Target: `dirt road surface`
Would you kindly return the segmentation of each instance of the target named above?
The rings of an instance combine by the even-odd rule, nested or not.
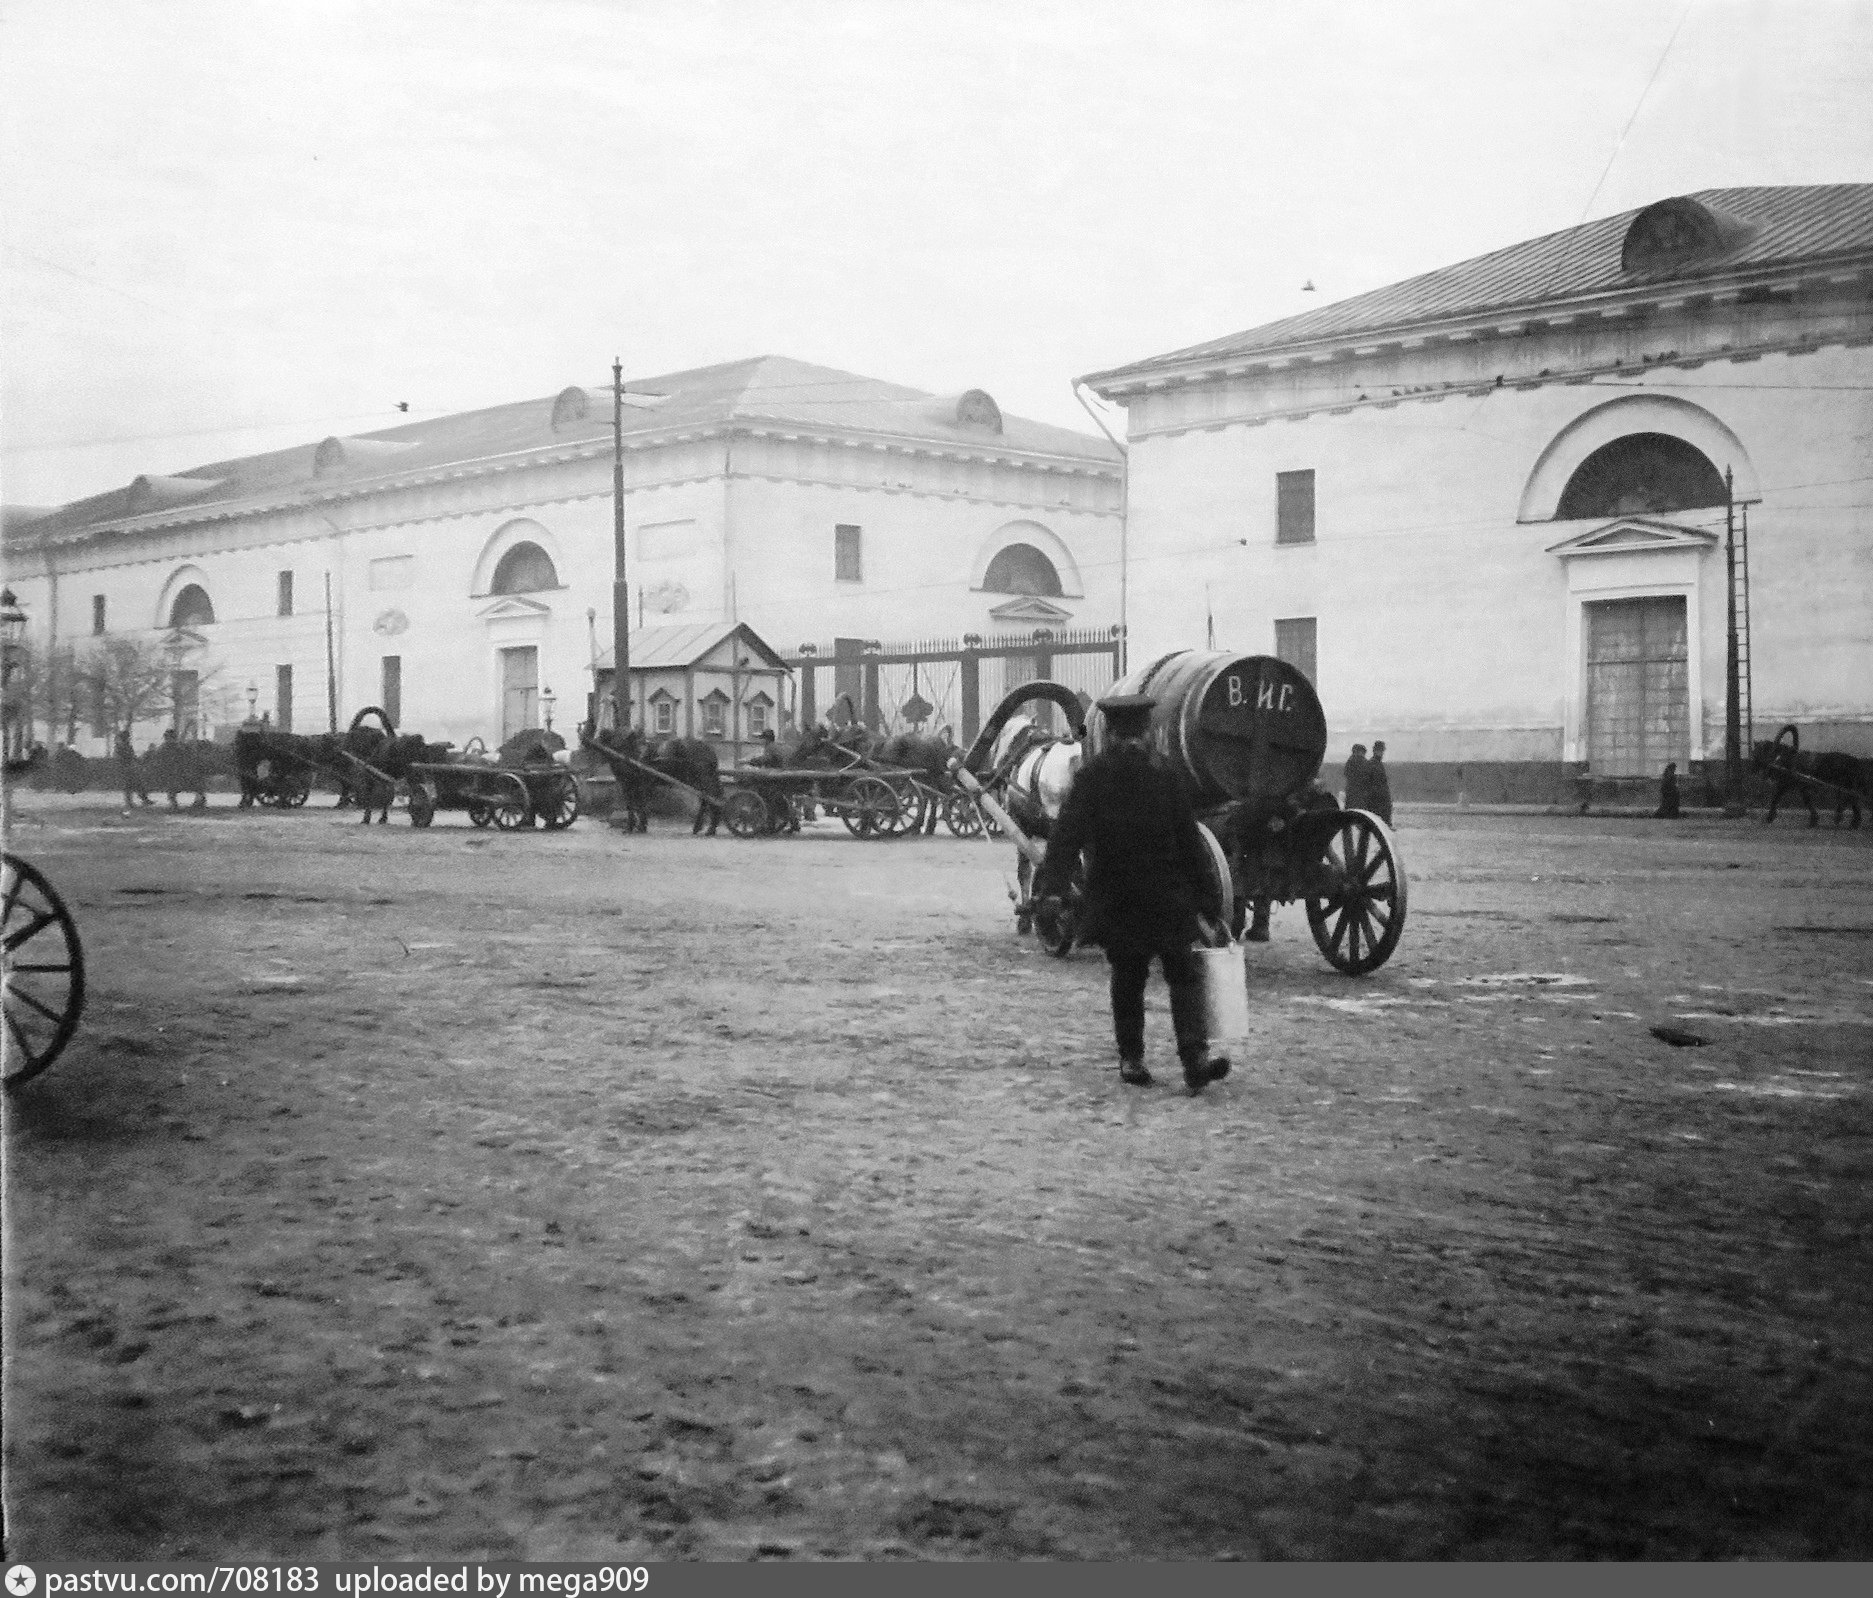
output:
[[[94,984],[83,1029],[63,1060],[6,1102],[6,1504],[14,1558],[1119,1558],[1866,1557],[1873,1554],[1873,836],[1799,826],[1404,813],[1411,918],[1398,956],[1366,980],[1331,972],[1292,907],[1251,959],[1255,1033],[1230,1080],[1195,1101],[1181,1095],[1161,983],[1152,988],[1152,1089],[1117,1082],[1097,953],[1056,961],[1014,934],[1003,889],[1013,851],[987,842],[691,839],[680,825],[628,840],[589,821],[556,835],[365,827],[329,811],[122,817],[93,803],[23,795],[9,845],[47,870],[81,922]],[[1673,1048],[1650,1034],[1661,1023],[1709,1040]]]

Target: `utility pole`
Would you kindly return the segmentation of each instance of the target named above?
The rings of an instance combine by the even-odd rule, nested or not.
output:
[[[1740,817],[1745,813],[1742,800],[1740,684],[1733,470],[1726,466],[1726,531],[1725,542],[1727,586],[1726,719],[1725,741],[1726,817]]]
[[[614,723],[620,736],[630,727],[629,646],[630,615],[626,562],[626,540],[624,506],[624,476],[622,434],[622,361],[614,356],[614,451],[613,474],[614,518]]]
[[[329,730],[335,734],[338,730],[338,701],[335,662],[330,572],[326,571],[324,576],[326,652],[327,660]]]

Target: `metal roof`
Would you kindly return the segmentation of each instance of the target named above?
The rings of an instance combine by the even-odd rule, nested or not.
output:
[[[419,421],[343,440],[331,439],[202,466],[164,477],[140,477],[129,486],[67,504],[10,530],[20,547],[84,536],[96,527],[162,512],[167,522],[184,516],[240,514],[276,504],[310,501],[455,467],[468,468],[506,458],[551,459],[554,449],[583,456],[608,447],[612,432],[611,385]],[[1016,417],[999,417],[999,430],[966,422],[957,400],[781,356],[764,356],[719,365],[628,380],[624,421],[626,445],[654,443],[659,434],[770,421],[778,426],[860,433],[928,445],[1045,457],[1117,472],[1118,454],[1104,438]]]
[[[683,669],[696,664],[731,636],[739,635],[763,657],[760,664],[766,667],[785,667],[778,654],[747,625],[741,623],[710,622],[702,623],[633,628],[629,636],[630,670]],[[615,648],[601,652],[595,663],[595,670],[608,671],[614,667]]]
[[[1647,285],[1686,284],[1748,270],[1864,255],[1873,251],[1873,183],[1711,189],[1572,227],[1242,332],[1092,374],[1084,380],[1093,387],[1118,386],[1155,373],[1432,323],[1485,312],[1552,306]],[[1628,234],[1637,218],[1661,206],[1690,200],[1703,208],[1721,224],[1727,248],[1651,272],[1627,270],[1623,262]]]

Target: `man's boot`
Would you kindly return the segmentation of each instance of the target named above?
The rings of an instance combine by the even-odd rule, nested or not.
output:
[[[1270,902],[1264,898],[1253,901],[1251,924],[1245,936],[1245,941],[1264,943],[1270,941]]]
[[[1150,1086],[1154,1079],[1141,1058],[1129,1057],[1121,1059],[1119,1074],[1122,1082],[1134,1086]]]

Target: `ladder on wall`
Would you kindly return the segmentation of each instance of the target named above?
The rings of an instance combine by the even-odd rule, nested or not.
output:
[[[1742,724],[1741,756],[1746,763],[1754,746],[1751,652],[1749,552],[1749,501],[1737,505],[1740,516],[1736,533],[1736,557],[1731,576],[1735,606],[1737,638],[1739,718]]]

